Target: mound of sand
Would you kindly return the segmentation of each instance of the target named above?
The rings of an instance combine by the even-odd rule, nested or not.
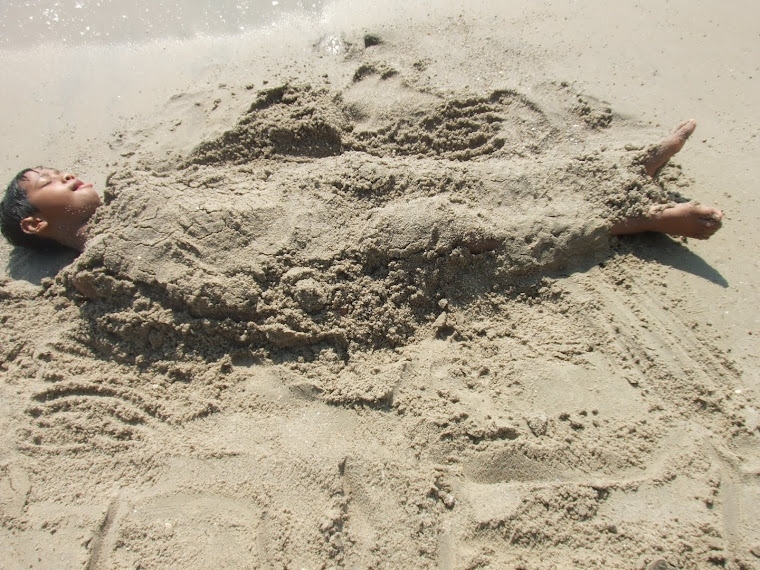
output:
[[[193,354],[216,361],[229,352],[266,355],[295,347],[311,347],[303,353],[309,359],[327,346],[348,359],[351,352],[402,346],[439,315],[442,304],[463,308],[487,291],[511,292],[559,271],[570,271],[599,259],[608,249],[606,223],[615,216],[646,211],[654,195],[664,200],[666,191],[643,176],[634,159],[641,153],[603,153],[567,158],[572,150],[539,107],[520,94],[499,91],[487,97],[454,98],[389,118],[372,115],[357,102],[345,103],[340,94],[306,87],[280,87],[262,93],[234,128],[195,149],[183,167],[163,164],[148,170],[128,169],[109,178],[108,206],[99,213],[86,251],[63,276],[71,291],[88,297],[92,335],[117,339],[111,350],[133,361],[182,360]],[[415,99],[408,87],[404,97]]]

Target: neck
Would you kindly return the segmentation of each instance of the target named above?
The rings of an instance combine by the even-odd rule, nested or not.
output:
[[[87,240],[87,224],[86,222],[78,226],[70,227],[56,233],[57,235],[50,236],[51,238],[65,246],[76,250],[80,252],[83,250]]]

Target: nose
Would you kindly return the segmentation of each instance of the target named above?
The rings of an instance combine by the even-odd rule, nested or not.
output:
[[[62,177],[64,181],[68,181],[77,177],[73,174],[68,172],[66,172],[62,174]]]

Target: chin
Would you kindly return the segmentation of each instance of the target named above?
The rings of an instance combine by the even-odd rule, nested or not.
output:
[[[85,196],[83,196],[84,200],[83,201],[85,208],[92,208],[93,210],[102,205],[101,198],[93,188],[88,188]]]

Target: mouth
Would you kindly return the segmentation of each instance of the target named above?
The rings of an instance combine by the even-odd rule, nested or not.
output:
[[[89,183],[85,183],[78,179],[75,179],[74,183],[73,184],[73,191],[76,191],[83,188],[92,187],[93,185]]]

